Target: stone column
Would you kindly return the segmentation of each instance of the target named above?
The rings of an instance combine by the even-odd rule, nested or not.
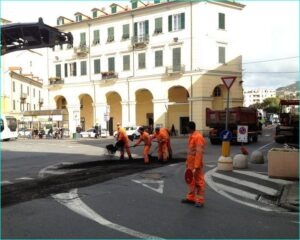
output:
[[[167,111],[168,107],[167,103],[170,101],[167,99],[153,99],[154,109],[154,127],[158,125],[164,127],[166,127],[167,121]]]
[[[76,128],[79,124],[80,126],[80,104],[73,104],[75,105],[70,105],[68,106],[69,120],[69,125],[70,137],[72,137],[74,132],[75,134],[76,132]]]

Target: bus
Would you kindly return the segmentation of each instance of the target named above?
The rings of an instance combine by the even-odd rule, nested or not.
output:
[[[17,139],[18,137],[17,120],[15,117],[11,116],[1,115],[0,118],[0,128],[1,132],[0,133],[0,137],[1,141],[8,141],[11,139]]]

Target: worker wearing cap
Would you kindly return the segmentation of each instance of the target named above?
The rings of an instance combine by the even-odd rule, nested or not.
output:
[[[117,139],[117,143],[116,145],[119,145],[120,153],[120,160],[124,160],[125,148],[127,153],[127,154],[130,160],[132,160],[132,157],[131,152],[129,146],[129,140],[127,135],[125,129],[121,127],[120,123],[117,123],[117,133],[118,131]],[[122,144],[117,144],[119,143],[121,143]]]
[[[162,130],[158,127],[155,128],[155,132],[152,136],[152,139],[155,139],[156,137],[158,144],[158,160],[164,162],[164,163],[168,161],[169,156],[168,147],[168,140],[169,136],[166,132]]]
[[[185,199],[182,200],[182,203],[194,203],[196,207],[202,207],[205,201],[204,196],[205,185],[204,174],[204,165],[203,160],[204,148],[206,143],[204,138],[200,132],[196,131],[196,124],[192,121],[188,123],[187,130],[189,134],[188,145],[186,164],[186,168],[191,169],[193,173],[193,180],[188,185],[188,193]]]
[[[144,148],[143,152],[144,162],[145,164],[149,164],[149,153],[151,146],[151,138],[148,132],[147,133],[143,127],[140,127],[138,130],[140,134],[140,136],[138,140],[134,145],[134,147],[135,147],[141,143],[143,140],[144,144]]]

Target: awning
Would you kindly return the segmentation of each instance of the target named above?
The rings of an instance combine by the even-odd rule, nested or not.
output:
[[[29,111],[25,111],[23,114],[23,116],[45,116],[62,115],[68,115],[68,113],[67,109],[55,109],[53,110],[43,110]]]

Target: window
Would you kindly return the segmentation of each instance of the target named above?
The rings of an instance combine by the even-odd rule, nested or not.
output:
[[[81,76],[87,75],[87,62],[86,61],[82,61],[80,62],[81,72]]]
[[[158,18],[156,18],[155,21],[155,28],[154,33],[157,34],[162,33],[162,17]]]
[[[33,88],[33,97],[35,97],[35,88]]]
[[[132,9],[136,9],[138,5],[137,0],[133,0],[132,3]]]
[[[160,0],[154,0],[154,4],[160,3]]]
[[[175,31],[185,29],[185,13],[182,13],[174,15],[169,15],[168,20],[169,28],[169,32],[171,31]]]
[[[68,77],[68,65],[66,62],[64,65],[64,69],[65,77]]]
[[[94,36],[93,41],[93,45],[96,45],[100,43],[100,31],[98,30],[94,30],[93,35]]]
[[[58,18],[57,21],[57,25],[63,25],[64,23],[64,19],[62,18]]]
[[[54,75],[58,78],[61,78],[61,64],[56,64],[56,75]]]
[[[127,71],[130,70],[130,55],[124,55],[123,58],[123,71]]]
[[[111,72],[115,72],[115,58],[113,57],[109,58],[108,59],[108,71]]]
[[[217,49],[219,49],[218,53],[219,51],[219,59],[218,60],[220,61],[218,62],[224,64],[225,62],[225,47],[220,47]]]
[[[29,95],[29,86],[27,86],[27,95]]]
[[[145,60],[146,61],[145,57],[145,53],[139,53],[138,56],[138,69],[144,69],[146,68],[146,64]]]
[[[76,15],[76,22],[81,22],[82,20],[82,15]]]
[[[20,88],[21,86],[20,90],[22,91],[20,91],[22,95],[23,91],[23,85],[21,83]]]
[[[13,110],[16,110],[16,103],[14,99],[13,102]]]
[[[117,12],[117,6],[115,5],[111,7],[111,13],[113,14]]]
[[[173,71],[181,71],[181,48],[173,48]]]
[[[94,62],[94,74],[99,74],[101,71],[100,59],[95,59]]]
[[[157,51],[155,51],[155,67],[159,67],[163,66],[163,51],[161,50]]]
[[[129,30],[129,24],[125,24],[124,26],[123,24],[123,31],[122,40],[130,39],[128,38],[130,37]]]
[[[147,20],[145,21],[143,21],[134,23],[134,31],[135,41],[138,42],[144,42],[148,40],[149,38],[149,21]]]
[[[114,29],[115,28],[112,27],[108,28],[108,35],[107,42],[111,42],[114,41]]]
[[[221,91],[220,87],[215,87],[213,94],[214,97],[218,97],[221,96]]]
[[[94,10],[92,14],[93,16],[93,18],[97,18],[98,17],[97,10]]]
[[[86,46],[86,33],[84,32],[82,33],[80,33],[80,46],[83,47],[81,46]]]
[[[70,76],[76,76],[77,74],[76,66],[76,62],[72,62],[74,63],[70,63]]]
[[[13,80],[13,92],[15,92],[15,82]]]
[[[218,19],[219,19],[218,23],[219,29],[221,29],[225,30],[225,14],[223,13],[218,13]]]

